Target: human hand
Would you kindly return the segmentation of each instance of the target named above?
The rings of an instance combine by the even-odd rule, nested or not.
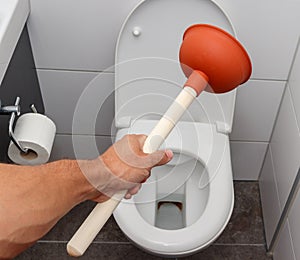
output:
[[[93,161],[93,166],[91,167],[87,178],[94,187],[100,192],[93,200],[98,202],[102,202],[108,199],[117,192],[123,190],[128,190],[128,191],[124,198],[129,199],[133,195],[137,193],[141,187],[142,183],[146,181],[150,174],[153,167],[162,165],[167,163],[172,159],[173,155],[171,150],[162,151],[157,151],[151,154],[145,154],[143,151],[143,145],[147,137],[144,135],[127,135],[114,144],[102,155]],[[99,171],[101,175],[99,179]]]

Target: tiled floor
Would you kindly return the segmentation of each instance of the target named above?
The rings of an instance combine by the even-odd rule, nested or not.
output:
[[[259,194],[258,183],[254,182],[235,182],[235,207],[230,221],[223,233],[211,246],[197,254],[181,259],[194,260],[222,260],[226,259],[231,260],[248,260],[252,259],[259,260],[271,260],[266,256],[265,242],[262,217]],[[48,260],[53,259],[57,260],[74,259],[67,255],[65,248],[67,242],[77,229],[93,207],[93,202],[88,202],[80,205],[75,208],[58,223],[55,228],[51,231],[40,241],[34,246],[15,259],[20,260]],[[126,259],[130,260],[139,259],[147,260],[154,259],[164,259],[146,253],[132,245],[122,233],[112,217],[99,234],[84,256],[79,259],[98,260],[104,259],[109,260],[121,260]]]

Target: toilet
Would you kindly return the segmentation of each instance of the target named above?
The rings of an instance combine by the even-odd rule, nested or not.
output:
[[[162,145],[161,149],[171,149],[174,153],[174,157],[168,164],[152,169],[151,176],[143,185],[139,193],[128,200],[122,200],[114,213],[114,217],[120,228],[129,239],[140,248],[152,254],[167,257],[177,257],[190,255],[205,248],[218,238],[228,223],[233,209],[234,201],[233,181],[231,164],[229,136],[231,131],[235,104],[236,90],[224,94],[202,93],[186,112]],[[117,129],[116,140],[120,139],[127,134],[149,134],[164,113],[180,91],[186,79],[181,69],[178,59],[178,54],[184,31],[191,25],[202,23],[215,25],[235,36],[234,27],[221,7],[209,0],[147,0],[141,2],[126,19],[120,32],[116,49],[115,86],[115,124]]]

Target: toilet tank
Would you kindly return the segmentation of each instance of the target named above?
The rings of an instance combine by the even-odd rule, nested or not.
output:
[[[147,0],[142,2],[133,10],[124,23],[119,35],[116,49],[115,72],[115,123],[117,128],[129,127],[134,120],[143,119],[159,119],[164,113],[181,90],[186,80],[179,63],[179,51],[184,31],[193,24],[205,23],[217,26],[235,36],[233,27],[229,19],[221,8],[212,1],[204,0]],[[186,121],[216,124],[219,131],[226,133],[231,132],[234,111],[236,90],[223,94],[214,94],[203,91],[182,117],[180,121]]]

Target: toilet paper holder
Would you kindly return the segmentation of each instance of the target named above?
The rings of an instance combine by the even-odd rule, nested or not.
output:
[[[12,115],[10,117],[8,129],[8,133],[11,140],[19,150],[23,153],[28,153],[28,149],[23,147],[19,142],[15,136],[13,131],[13,127],[15,119],[15,117],[20,115],[20,104],[19,106],[20,101],[20,97],[16,97],[15,104],[11,106],[3,106],[2,108],[1,101],[0,99],[0,115],[4,115],[8,114]],[[32,111],[35,113],[37,113],[37,111],[33,103],[31,106]]]

